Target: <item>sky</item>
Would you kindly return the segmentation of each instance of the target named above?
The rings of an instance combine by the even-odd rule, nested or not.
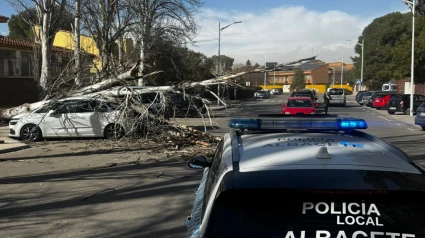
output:
[[[218,25],[220,21],[222,27],[237,21],[242,21],[242,23],[233,25],[223,30],[221,34],[221,54],[234,58],[237,63],[245,63],[248,59],[253,63],[264,64],[266,56],[268,62],[277,62],[282,63],[316,55],[321,60],[328,62],[338,61],[351,62],[350,56],[355,56],[354,49],[355,43],[365,27],[375,18],[395,11],[406,12],[410,9],[400,0],[253,0],[204,0],[204,4],[196,17],[200,27],[200,31],[194,40],[199,42],[194,45],[188,45],[192,50],[200,52],[210,56],[218,54]],[[7,1],[0,1],[0,15],[9,17],[16,12]],[[7,24],[0,24],[0,35],[8,35]]]

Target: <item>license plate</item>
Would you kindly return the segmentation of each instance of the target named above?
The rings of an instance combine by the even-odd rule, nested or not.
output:
[[[396,110],[396,107],[391,107],[388,109],[392,110]]]
[[[421,112],[420,114],[421,116],[425,116],[425,112]]]

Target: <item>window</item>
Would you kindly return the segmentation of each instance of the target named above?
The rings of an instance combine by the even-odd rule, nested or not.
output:
[[[217,147],[215,154],[212,160],[212,164],[210,168],[209,169],[208,175],[205,186],[205,190],[203,200],[203,211],[204,213],[209,198],[210,198],[212,190],[217,182],[219,174],[218,175],[220,165],[222,160],[222,155],[224,144],[223,140],[222,140]]]
[[[160,95],[157,93],[145,93],[147,94],[142,94],[140,95],[142,103],[150,103],[148,104],[155,103],[160,103]]]
[[[21,60],[19,59],[4,59],[4,75],[7,76],[20,76],[21,74]]]
[[[66,101],[62,103],[56,111],[58,113],[80,113],[93,112],[93,108],[91,106],[88,101]]]
[[[418,96],[419,101],[425,101],[425,96],[419,95]]]
[[[21,61],[21,70],[22,76],[32,76],[31,65],[31,60],[29,56],[27,55],[23,55]]]
[[[310,100],[289,100],[287,104],[287,107],[301,107],[305,108],[312,107],[312,104]]]
[[[344,90],[342,89],[330,89],[329,92],[330,95],[342,95],[344,94]]]

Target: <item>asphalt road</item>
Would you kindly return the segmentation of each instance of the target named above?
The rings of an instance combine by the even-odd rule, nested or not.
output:
[[[385,111],[358,105],[355,101],[354,96],[347,96],[347,103],[345,107],[337,106],[331,106],[329,109],[329,114],[335,114],[346,117],[356,117],[365,119],[370,127],[365,131],[398,147],[404,151],[414,159],[425,166],[425,147],[421,145],[425,139],[425,132],[418,126],[414,125],[414,118],[407,115],[390,115]],[[228,124],[229,119],[233,117],[254,117],[264,113],[281,113],[282,107],[279,105],[289,97],[285,95],[276,95],[269,99],[266,99],[244,102],[234,107],[218,112],[218,116],[214,120],[215,123],[211,126],[208,126],[208,131],[219,136],[229,131]],[[183,119],[187,124],[197,126],[197,129],[203,129],[203,125],[202,120],[190,118],[191,119]],[[319,102],[321,102],[322,95],[318,95]]]
[[[184,224],[185,218],[190,214],[194,198],[194,189],[198,186],[202,171],[189,169],[181,157],[168,157],[160,150],[152,154],[143,147],[130,150],[122,150],[118,148],[103,150],[90,142],[83,140],[79,142],[63,142],[40,143],[34,148],[13,153],[0,155],[0,223],[1,237],[184,237],[186,230]],[[356,104],[353,96],[349,96],[347,107],[331,107],[328,112],[342,116],[361,117],[369,123],[368,132],[397,146],[425,167],[425,147],[423,143],[425,132],[413,124],[413,118],[405,115],[390,115],[385,111],[362,107]],[[287,95],[277,95],[270,99],[244,102],[227,110],[216,112],[212,125],[207,128],[211,133],[222,135],[230,130],[227,125],[230,118],[238,116],[256,116],[262,113],[281,113],[280,104],[287,99]],[[203,122],[198,117],[178,120],[199,129],[203,129]],[[87,147],[92,148],[89,153]],[[132,163],[141,159],[139,163]]]

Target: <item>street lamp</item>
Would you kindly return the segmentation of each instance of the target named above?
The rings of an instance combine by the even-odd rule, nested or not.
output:
[[[362,56],[361,71],[361,86],[360,90],[362,90],[363,84],[363,76],[364,60],[364,37],[362,40],[362,43],[360,43],[356,42],[356,44],[361,46],[362,47],[362,51],[361,56],[362,54],[361,58]]]
[[[409,1],[407,0],[401,0],[404,2],[408,4],[412,9],[412,44],[411,55],[412,53],[411,60],[411,84],[410,107],[410,116],[413,116],[413,104],[414,84],[414,49],[415,29],[415,12],[416,0]]]
[[[340,60],[338,61],[341,62],[341,80],[340,84],[341,84],[340,88],[342,88],[343,78],[344,67],[344,63],[343,58]]]
[[[238,22],[234,22],[226,26],[221,28],[221,24],[219,21],[219,32],[218,49],[218,57],[217,72],[219,76],[221,76],[220,63],[220,53],[221,35],[221,31],[227,28],[232,25],[240,23],[242,23],[242,21],[236,21]],[[221,105],[220,104],[220,99],[219,101],[220,95],[220,84],[218,84],[218,97],[217,106]]]
[[[264,90],[266,90],[266,86],[267,76],[266,68],[267,56],[268,56],[266,53],[265,58],[264,73]],[[272,54],[268,54],[271,56],[279,54],[280,53],[274,53]]]

